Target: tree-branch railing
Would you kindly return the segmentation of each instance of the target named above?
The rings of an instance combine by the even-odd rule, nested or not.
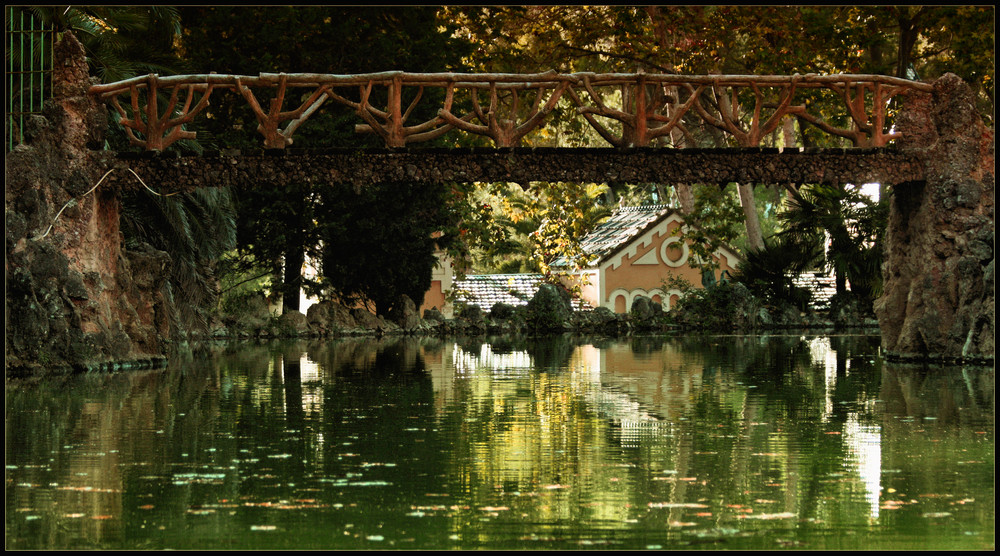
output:
[[[377,133],[390,148],[434,139],[454,130],[490,138],[497,147],[518,146],[526,135],[542,126],[564,96],[591,127],[613,147],[650,146],[662,138],[683,137],[689,145],[693,143],[692,125],[706,124],[728,135],[738,146],[759,146],[764,138],[776,131],[786,117],[797,118],[828,134],[847,139],[856,147],[880,147],[901,136],[898,130],[887,129],[889,100],[898,95],[928,93],[932,85],[883,75],[715,75],[556,73],[521,74],[413,73],[394,71],[364,74],[264,73],[255,76],[207,74],[160,77],[154,74],[90,87],[90,94],[114,107],[131,143],[149,150],[163,150],[179,139],[196,137],[183,127],[204,111],[214,90],[235,91],[245,99],[257,119],[266,149],[280,149],[292,144],[294,132],[329,99],[351,108],[364,123],[354,126],[357,133]],[[406,125],[429,87],[444,90],[442,106],[427,121]],[[843,111],[827,118],[817,111],[817,103],[801,98],[806,90],[832,90]],[[373,106],[373,92],[385,88],[385,106]],[[170,98],[162,114],[157,98],[161,92]],[[273,94],[265,111],[257,97]],[[178,95],[186,91],[186,101],[178,109]],[[128,111],[118,99],[129,96]],[[404,108],[404,90],[412,93]]]

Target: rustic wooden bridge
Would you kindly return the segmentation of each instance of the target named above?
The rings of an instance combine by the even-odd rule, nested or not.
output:
[[[293,143],[293,135],[327,100],[351,107],[362,121],[355,127],[358,132],[379,134],[387,147],[396,148],[434,139],[453,130],[488,137],[499,147],[517,147],[528,133],[541,127],[562,98],[568,98],[575,110],[611,147],[696,146],[690,126],[704,125],[724,133],[731,147],[757,147],[789,117],[798,118],[829,134],[847,139],[855,147],[882,147],[901,134],[889,126],[887,112],[894,96],[930,92],[930,84],[880,75],[713,75],[556,73],[513,74],[413,73],[393,71],[358,75],[265,73],[258,76],[207,74],[160,77],[154,74],[91,87],[89,93],[113,106],[132,143],[147,150],[162,151],[181,138],[195,138],[195,132],[183,129],[198,115],[206,112],[215,91],[233,91],[244,98],[256,116],[265,149],[282,149]],[[443,89],[442,105],[430,119],[409,125],[408,121],[429,88]],[[844,112],[832,116],[819,113],[819,105],[829,106],[829,95],[840,102]],[[161,109],[158,95],[169,93],[167,105]],[[383,108],[372,104],[375,97],[386,100]]]

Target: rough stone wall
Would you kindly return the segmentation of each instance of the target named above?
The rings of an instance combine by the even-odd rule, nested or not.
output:
[[[32,116],[24,129],[26,141],[5,156],[6,330],[5,368],[7,375],[31,373],[36,370],[90,369],[114,362],[117,366],[155,364],[162,360],[163,340],[170,334],[164,276],[169,259],[163,252],[129,253],[123,251],[119,234],[119,204],[116,190],[105,182],[92,191],[113,158],[110,153],[100,151],[107,122],[106,110],[85,94],[90,84],[83,47],[68,32],[55,48],[54,99],[47,101],[41,116]]]
[[[994,136],[984,125],[975,108],[972,92],[956,75],[946,74],[934,82],[934,93],[910,101],[898,124],[904,136],[900,150],[917,156],[924,161],[926,179],[894,187],[888,226],[883,295],[876,301],[875,310],[879,320],[883,346],[890,356],[907,359],[993,360],[994,356],[995,301]]]
[[[265,185],[280,187],[284,183],[350,182],[360,186],[382,182],[509,181],[526,185],[531,181],[627,182],[714,183],[859,183],[876,182],[894,184],[923,179],[923,166],[919,158],[889,149],[834,149],[782,150],[771,148],[708,149],[600,149],[533,148],[478,149],[346,150],[315,152],[304,151],[209,154],[205,156],[180,156],[170,151],[159,155],[122,153],[114,163],[115,172],[108,178],[116,187],[133,188],[142,186],[126,168],[133,170],[147,183],[159,183],[173,191],[208,186],[231,186],[237,189]]]

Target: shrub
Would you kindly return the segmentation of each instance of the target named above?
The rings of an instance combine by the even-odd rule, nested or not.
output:
[[[569,293],[555,285],[543,283],[527,306],[527,323],[537,330],[550,331],[563,329],[572,313],[570,297]]]
[[[490,311],[490,317],[495,320],[504,321],[509,320],[514,316],[516,308],[514,306],[500,302],[496,302],[492,307]]]
[[[670,318],[679,324],[694,328],[718,331],[733,330],[747,331],[756,328],[762,317],[762,305],[742,283],[720,282],[707,288],[691,290],[679,301],[676,308],[670,312]]]

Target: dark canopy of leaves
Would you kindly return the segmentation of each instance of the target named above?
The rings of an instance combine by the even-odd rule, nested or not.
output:
[[[461,58],[470,49],[465,43],[451,37],[451,29],[438,23],[434,7],[383,8],[279,6],[246,8],[213,6],[180,8],[183,26],[182,52],[196,71],[248,75],[271,72],[352,74],[396,70],[415,72],[442,72],[458,70]],[[354,132],[354,125],[361,122],[351,108],[330,101],[324,104],[296,134],[294,147],[308,148],[331,147],[381,147],[382,143],[375,134],[360,136]],[[261,137],[253,132],[258,123],[246,102],[237,95],[229,94],[212,100],[211,119],[200,119],[210,143],[218,147],[261,148]],[[411,117],[415,121],[432,118],[440,103],[435,95],[443,96],[443,90],[428,90]],[[385,103],[384,89],[376,88],[372,97],[373,104]]]
[[[433,236],[454,226],[456,219],[451,208],[452,187],[446,186],[417,186],[406,182],[365,187],[357,191],[349,184],[340,184],[325,188],[316,209],[317,220],[325,223],[320,230],[321,285],[330,287],[341,300],[350,303],[371,303],[378,314],[388,314],[397,306],[400,294],[405,294],[419,306],[431,283],[431,272],[437,260],[433,254],[437,245],[445,248],[454,234],[437,239]]]

